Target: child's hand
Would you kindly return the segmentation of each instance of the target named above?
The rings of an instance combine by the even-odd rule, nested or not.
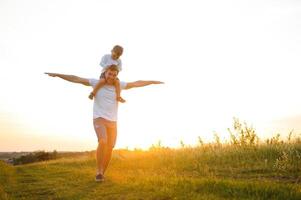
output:
[[[89,99],[93,100],[94,94],[91,92],[89,96]]]

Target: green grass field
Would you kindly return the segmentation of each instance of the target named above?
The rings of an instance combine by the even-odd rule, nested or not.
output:
[[[199,146],[192,148],[184,145],[181,149],[164,148],[160,144],[152,146],[149,151],[140,151],[117,150],[113,152],[113,157],[108,169],[105,182],[99,183],[94,181],[96,163],[95,163],[95,152],[76,155],[66,158],[23,165],[12,166],[0,161],[0,199],[6,200],[65,199],[72,200],[77,199],[126,200],[156,200],[225,199],[273,199],[286,200],[301,199],[301,141],[300,136],[292,140],[292,131],[286,141],[281,141],[279,135],[268,140],[260,143],[254,129],[234,119],[234,128],[230,131],[230,142],[221,145],[218,135],[215,136],[215,143],[204,144],[199,137]]]
[[[156,200],[183,199],[301,199],[301,158],[301,144],[282,144],[249,146],[221,145],[214,144],[191,148],[174,149],[162,148],[154,148],[149,151],[129,151],[123,150],[115,151],[113,158],[106,175],[106,181],[102,183],[94,182],[95,168],[95,159],[93,154],[89,155],[71,158],[65,158],[44,162],[15,166],[8,165],[3,162],[0,163],[0,199],[92,199],[152,199]]]

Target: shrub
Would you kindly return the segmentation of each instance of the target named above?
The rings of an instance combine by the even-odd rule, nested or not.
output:
[[[51,153],[52,152],[38,151],[31,153],[15,158],[13,158],[13,164],[16,165],[31,163],[36,162],[43,161],[47,160],[56,159],[58,154],[56,150],[55,150]]]

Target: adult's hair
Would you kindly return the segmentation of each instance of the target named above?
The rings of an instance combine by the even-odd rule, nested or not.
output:
[[[122,55],[123,51],[123,47],[122,47],[119,45],[115,45],[112,50],[113,51],[120,56]]]
[[[119,72],[119,69],[117,65],[111,64],[113,65],[111,65],[105,70],[107,71],[108,70],[115,71]]]
[[[117,65],[112,64],[111,66],[110,64],[110,66],[106,68],[105,72],[109,71],[107,70],[113,71],[117,71],[115,72],[119,73],[119,69]],[[101,73],[100,78],[102,78],[103,73],[102,75]]]

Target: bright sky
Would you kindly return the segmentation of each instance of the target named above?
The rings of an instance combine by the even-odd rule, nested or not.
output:
[[[228,135],[226,129],[232,126],[232,118],[237,117],[253,125],[258,131],[261,137],[268,137],[280,130],[285,135],[292,127],[297,132],[301,130],[301,95],[300,91],[301,37],[301,2],[290,0],[213,0],[209,1],[175,0],[167,1],[151,0],[147,1],[131,0],[82,1],[68,0],[18,0],[0,0],[0,151],[65,150],[81,151],[95,149],[97,140],[92,125],[92,102],[88,98],[91,88],[66,82],[46,76],[43,72],[56,72],[76,75],[87,78],[98,77],[101,70],[99,62],[103,54],[107,54],[116,43],[122,45],[125,50],[122,58],[124,70],[120,74],[120,79],[125,81],[146,80],[151,79],[165,81],[166,85],[158,85],[124,91],[122,95],[128,102],[119,106],[119,116],[117,148],[145,148],[160,141],[166,146],[178,146],[181,139],[186,144],[196,144],[198,135],[206,141],[212,140],[214,132],[218,132],[222,138]]]

